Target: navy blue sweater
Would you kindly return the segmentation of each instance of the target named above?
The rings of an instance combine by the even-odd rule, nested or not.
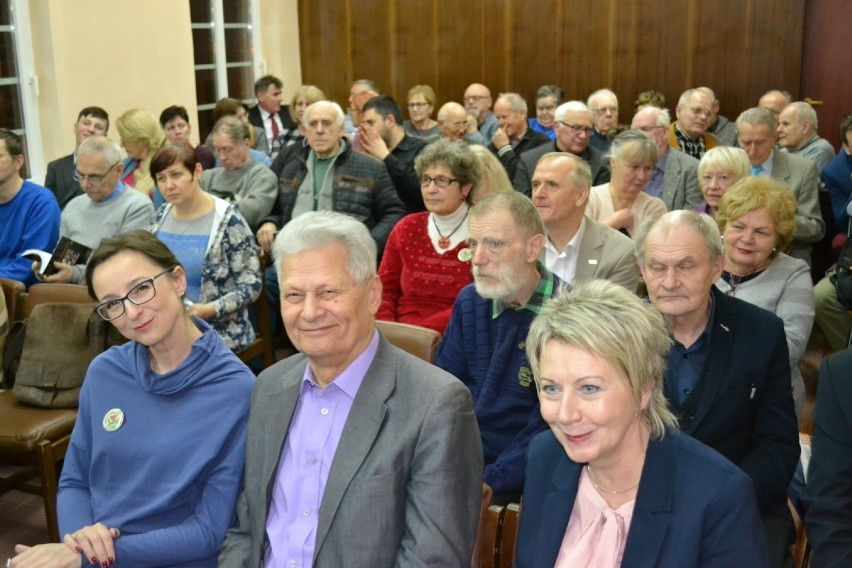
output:
[[[520,493],[523,489],[527,447],[532,438],[547,427],[540,414],[538,398],[529,362],[525,352],[525,342],[534,313],[527,309],[507,309],[496,318],[492,318],[493,302],[480,297],[471,283],[461,291],[456,301],[449,324],[438,348],[435,364],[460,379],[470,388],[483,445],[485,469],[484,482],[491,486],[495,494]]]

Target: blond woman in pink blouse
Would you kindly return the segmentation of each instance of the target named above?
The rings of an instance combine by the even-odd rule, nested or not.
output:
[[[668,211],[662,199],[646,194],[645,189],[652,176],[658,157],[655,143],[650,136],[639,130],[627,130],[614,138],[610,151],[610,160],[612,171],[611,182],[591,188],[586,214],[593,219],[622,232],[631,237],[645,218],[662,215]]]
[[[539,394],[541,414],[552,429],[539,435],[530,444],[516,558],[516,568],[592,566],[602,568],[625,566],[695,567],[768,566],[766,546],[751,479],[718,453],[678,431],[663,393],[662,381],[670,339],[663,318],[656,309],[622,287],[603,280],[591,280],[553,298],[533,321],[526,346]]]

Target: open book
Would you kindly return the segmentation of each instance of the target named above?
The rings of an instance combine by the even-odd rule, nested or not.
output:
[[[28,249],[20,255],[40,262],[39,275],[51,275],[57,272],[53,265],[54,262],[62,262],[72,265],[85,264],[93,250],[81,244],[66,237],[61,237],[52,254],[45,251],[33,249]]]

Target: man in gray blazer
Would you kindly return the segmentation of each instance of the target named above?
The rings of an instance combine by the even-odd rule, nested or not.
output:
[[[761,107],[755,107],[742,112],[737,119],[738,139],[739,146],[747,152],[753,176],[769,176],[785,184],[797,199],[796,225],[793,236],[791,256],[804,260],[810,264],[811,244],[820,240],[824,234],[825,228],[818,202],[818,182],[816,166],[811,160],[785,152],[775,151],[774,147],[777,140],[777,123],[771,111]]]
[[[228,532],[219,560],[220,567],[318,567],[469,566],[479,518],[483,467],[481,443],[468,389],[454,377],[390,345],[376,330],[374,316],[381,302],[381,283],[376,274],[376,245],[364,224],[338,212],[307,212],[288,223],[275,240],[274,255],[281,285],[282,315],[289,336],[301,353],[271,367],[259,376],[253,392],[249,422],[244,491],[237,505],[238,525]]]
[[[655,168],[645,190],[650,195],[661,198],[665,203],[667,210],[686,209],[691,210],[700,205],[704,200],[699,186],[697,170],[699,161],[693,157],[669,146],[667,135],[671,121],[668,110],[650,106],[639,110],[633,117],[631,128],[640,130],[651,136],[655,143],[659,157]]]
[[[570,284],[595,278],[607,279],[623,286],[632,292],[636,292],[639,278],[639,270],[635,258],[633,240],[621,233],[584,215],[591,184],[591,172],[587,162],[572,154],[555,152],[546,154],[539,160],[532,178],[532,199],[543,220],[546,230],[546,238],[542,260],[547,268],[565,282]]]

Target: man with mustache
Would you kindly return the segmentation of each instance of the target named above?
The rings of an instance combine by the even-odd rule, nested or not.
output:
[[[470,388],[482,440],[485,467],[484,480],[494,491],[496,504],[516,501],[523,487],[527,445],[533,436],[547,427],[540,414],[537,395],[529,362],[525,353],[525,342],[530,324],[544,302],[556,293],[562,281],[545,268],[539,259],[544,243],[544,227],[539,213],[528,198],[516,192],[491,194],[478,203],[469,213],[469,248],[458,253],[471,260],[474,282],[460,291],[434,363],[457,377]]]

